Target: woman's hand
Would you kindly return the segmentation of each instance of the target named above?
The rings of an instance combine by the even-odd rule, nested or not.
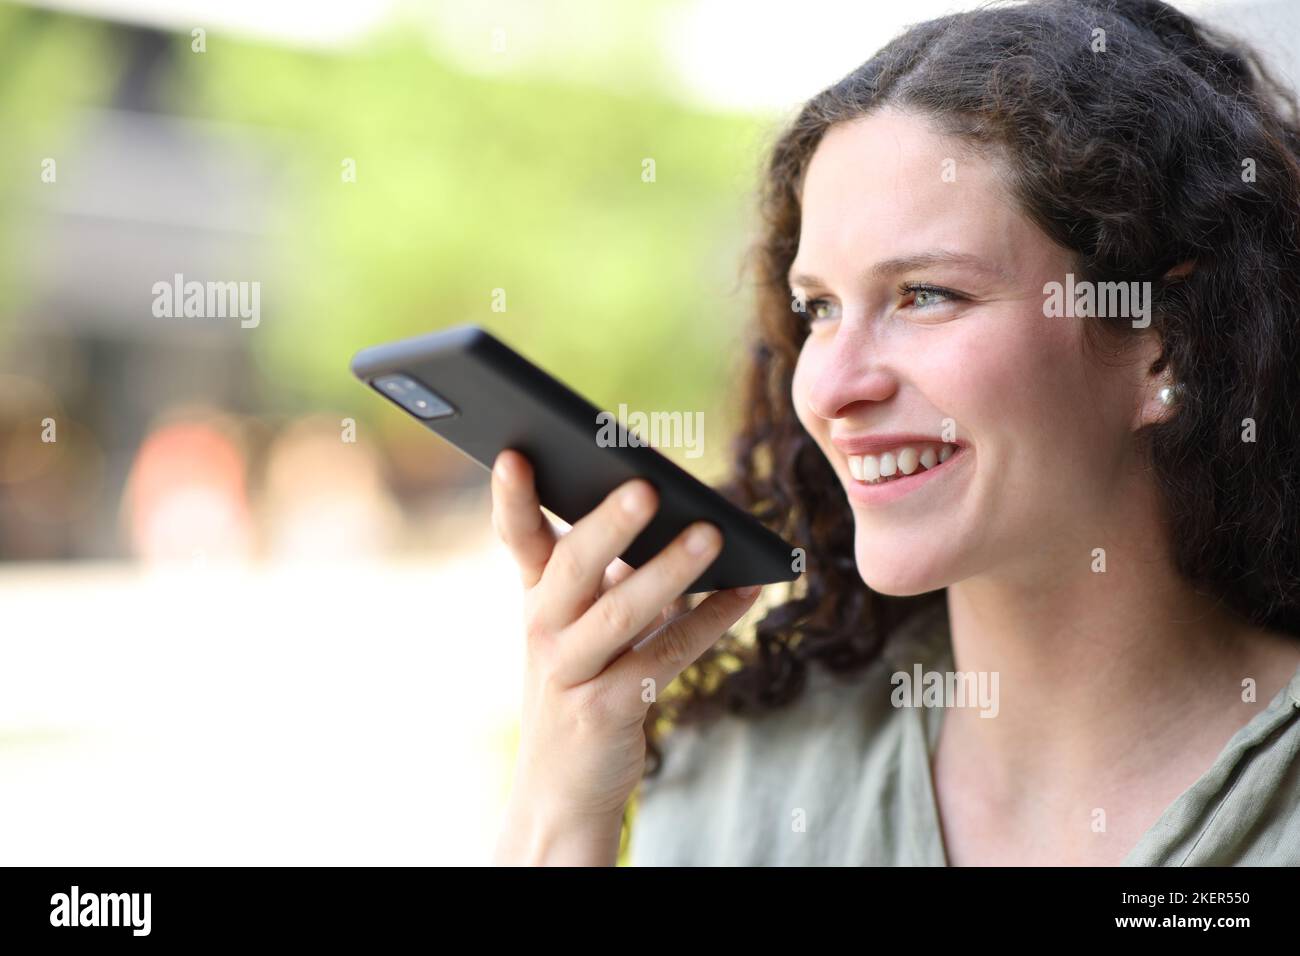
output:
[[[493,524],[517,562],[525,591],[526,662],[521,740],[505,825],[493,861],[502,864],[546,863],[615,865],[624,806],[641,778],[647,750],[643,722],[654,697],[733,625],[752,604],[760,588],[715,592],[692,610],[674,617],[670,612],[683,591],[713,562],[722,547],[721,533],[703,521],[688,528],[656,556],[635,571],[617,558],[649,523],[658,506],[655,490],[645,480],[629,480],[565,533],[557,536],[539,506],[531,466],[521,454],[508,450],[498,455],[492,475]]]

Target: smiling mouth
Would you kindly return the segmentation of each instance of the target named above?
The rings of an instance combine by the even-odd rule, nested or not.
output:
[[[867,485],[880,485],[937,469],[962,450],[959,446],[951,443],[937,442],[906,444],[879,455],[846,455],[849,472],[855,481]]]

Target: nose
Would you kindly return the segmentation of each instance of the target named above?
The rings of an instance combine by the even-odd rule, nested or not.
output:
[[[874,352],[858,335],[837,334],[814,365],[806,401],[809,409],[815,415],[827,421],[848,417],[856,411],[855,406],[885,401],[897,391],[897,378],[881,361],[872,357]],[[840,334],[849,331],[842,328]]]

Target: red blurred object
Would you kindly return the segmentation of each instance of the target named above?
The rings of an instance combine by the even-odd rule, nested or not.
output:
[[[147,560],[202,560],[210,557],[243,558],[251,553],[253,536],[245,475],[246,459],[238,444],[221,427],[205,422],[180,422],[159,427],[142,443],[132,468],[125,498],[131,544],[136,554]]]

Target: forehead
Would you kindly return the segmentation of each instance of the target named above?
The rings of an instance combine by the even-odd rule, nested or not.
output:
[[[850,260],[860,269],[865,256],[873,260],[937,248],[968,252],[993,259],[1010,270],[1025,255],[1025,246],[1041,243],[1046,237],[1020,212],[990,160],[975,153],[961,140],[940,134],[923,118],[889,108],[831,128],[813,153],[802,184],[802,217],[798,262],[808,268],[833,270],[835,263]]]

